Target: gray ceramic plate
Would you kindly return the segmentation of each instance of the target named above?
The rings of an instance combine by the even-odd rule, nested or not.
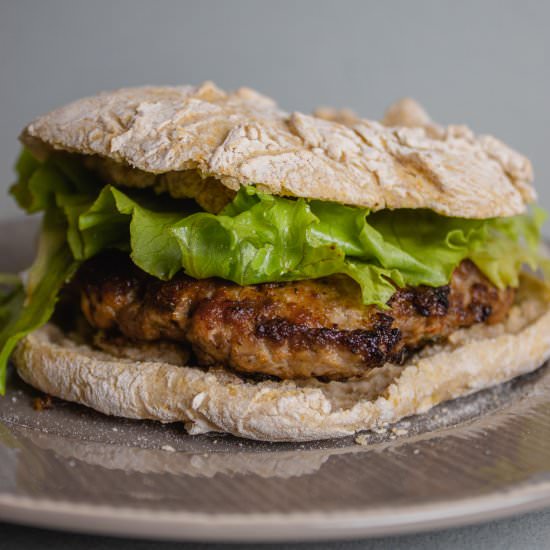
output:
[[[351,439],[299,445],[255,443],[225,436],[187,436],[181,426],[122,420],[106,417],[84,408],[54,400],[51,407],[38,413],[32,406],[36,393],[10,372],[8,393],[0,402],[0,519],[56,528],[141,537],[206,540],[270,540],[347,538],[417,531],[487,520],[550,505],[550,367],[543,367],[536,372],[500,386],[436,408],[426,415],[401,422],[393,431],[365,434],[366,447]],[[33,226],[26,221],[0,225],[0,269],[16,270],[30,261]]]

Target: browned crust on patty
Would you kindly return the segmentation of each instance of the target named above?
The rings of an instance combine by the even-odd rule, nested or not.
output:
[[[449,285],[435,288],[426,286],[398,289],[389,302],[387,310],[363,305],[358,287],[350,278],[337,276],[323,279],[283,283],[242,286],[215,279],[195,280],[180,274],[168,282],[162,282],[139,270],[122,254],[110,253],[91,260],[81,268],[75,283],[80,290],[82,311],[93,327],[120,334],[137,342],[167,340],[190,345],[198,363],[202,365],[222,365],[240,372],[271,375],[284,379],[319,377],[330,379],[343,379],[364,374],[368,370],[390,362],[400,364],[412,353],[433,341],[441,341],[457,329],[484,322],[490,324],[502,321],[514,300],[513,289],[497,290],[470,261],[463,261],[455,271]]]

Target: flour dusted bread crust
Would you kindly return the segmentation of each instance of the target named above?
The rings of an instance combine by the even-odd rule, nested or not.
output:
[[[126,183],[166,190],[176,196],[188,196],[179,187],[204,185],[211,191],[213,182],[233,192],[243,185],[253,184],[270,193],[340,202],[374,209],[393,208],[427,208],[444,215],[477,218],[514,215],[525,211],[526,204],[534,200],[531,165],[526,158],[490,136],[476,136],[464,126],[440,127],[431,123],[420,107],[398,104],[386,116],[387,125],[350,116],[309,116],[296,112],[288,114],[279,110],[272,100],[246,87],[228,94],[208,82],[200,86],[126,88],[80,100],[36,119],[23,132],[21,140],[38,154],[47,155],[52,149],[92,156],[116,182],[117,168],[126,168],[123,174]]]
[[[183,367],[165,362],[140,362],[115,357],[75,341],[50,324],[26,337],[16,349],[14,360],[21,377],[31,385],[51,395],[83,404],[110,415],[167,422],[183,422],[191,434],[220,431],[251,439],[274,441],[306,441],[349,435],[428,410],[436,404],[497,384],[538,368],[550,355],[550,322],[549,299],[544,286],[529,278],[523,278],[518,300],[505,323],[491,326],[480,325],[454,333],[447,344],[426,349],[404,366],[387,365],[369,372],[364,378],[340,382],[322,383],[316,380],[250,382],[222,369],[205,370],[194,367]]]

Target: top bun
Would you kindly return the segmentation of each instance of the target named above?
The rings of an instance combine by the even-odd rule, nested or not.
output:
[[[178,172],[188,176],[194,186],[214,181],[223,189],[235,191],[242,185],[254,184],[261,190],[272,194],[333,201],[378,210],[386,208],[427,208],[443,215],[473,218],[503,217],[522,213],[536,196],[532,186],[532,170],[529,160],[491,136],[476,136],[465,126],[442,127],[432,123],[423,109],[411,99],[401,101],[390,108],[383,123],[357,118],[350,113],[325,110],[314,116],[280,111],[272,100],[246,87],[228,94],[209,82],[198,86],[126,88],[79,100],[38,118],[26,127],[21,136],[22,142],[38,154],[46,155],[53,149],[94,156],[98,161],[124,169],[129,182],[138,180],[140,186],[158,186],[160,175]],[[188,185],[186,177],[178,177],[165,189],[175,196],[188,196],[176,187]]]

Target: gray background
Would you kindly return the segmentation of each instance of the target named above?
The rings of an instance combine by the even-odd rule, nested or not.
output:
[[[149,83],[199,83],[208,78],[229,89],[247,84],[276,98],[285,109],[309,111],[317,105],[347,106],[367,117],[380,117],[388,103],[406,94],[422,101],[437,121],[469,124],[475,131],[494,134],[532,158],[542,205],[550,208],[550,188],[545,184],[550,175],[550,64],[550,2],[541,1],[332,1],[140,1],[0,1],[0,197],[0,219],[17,215],[15,204],[3,194],[13,179],[12,164],[18,150],[17,136],[21,128],[36,115],[74,99],[109,88]],[[339,548],[474,548],[547,548],[549,512],[483,526],[363,544],[342,544]],[[64,535],[0,525],[3,548],[39,547],[149,548],[155,545]]]
[[[18,150],[17,134],[32,117],[78,97],[121,86],[151,83],[198,83],[209,78],[228,90],[246,84],[275,97],[285,109],[308,111],[318,105],[349,106],[366,117],[380,117],[388,103],[407,94],[422,101],[437,121],[467,123],[479,132],[492,133],[533,158],[542,205],[550,208],[550,190],[545,182],[550,176],[550,108],[549,26],[550,2],[540,1],[337,1],[153,1],[0,1],[0,197],[0,217],[17,215],[15,204],[2,193],[13,180],[12,165]]]

